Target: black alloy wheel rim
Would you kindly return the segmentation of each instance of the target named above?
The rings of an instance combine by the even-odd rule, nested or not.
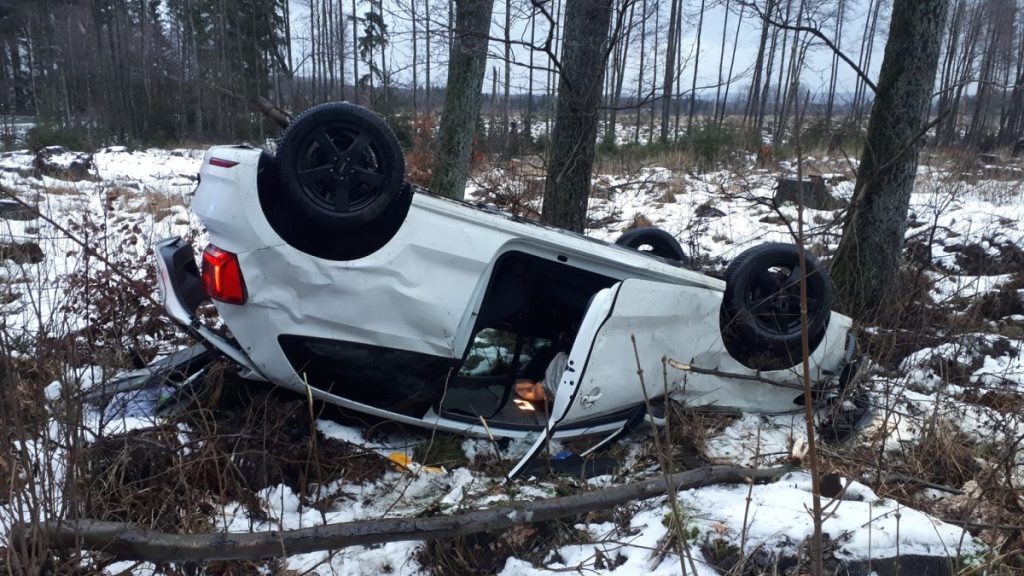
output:
[[[799,267],[776,266],[762,270],[757,273],[745,295],[747,309],[758,325],[763,329],[775,335],[783,336],[792,334],[800,330],[800,289],[801,271]],[[810,311],[812,299],[808,297],[808,308]]]
[[[336,123],[316,128],[303,139],[297,171],[297,178],[303,193],[322,209],[339,213],[353,213],[366,208],[376,200],[387,184],[384,167],[370,137],[366,132],[345,123]]]

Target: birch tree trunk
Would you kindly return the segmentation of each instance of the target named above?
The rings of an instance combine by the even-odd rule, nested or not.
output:
[[[873,318],[883,304],[891,301],[898,282],[909,202],[916,175],[918,154],[926,124],[935,78],[948,0],[895,0],[889,34],[884,54],[876,93],[869,120],[867,137],[860,164],[849,216],[831,268],[841,309],[860,319]]]

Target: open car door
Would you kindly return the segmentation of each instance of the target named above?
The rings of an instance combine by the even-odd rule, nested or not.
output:
[[[547,444],[559,424],[574,412],[573,407],[581,386],[581,380],[597,336],[613,309],[616,298],[622,286],[621,282],[599,291],[594,295],[590,302],[569,354],[566,368],[558,385],[551,407],[551,414],[544,430],[520,461],[511,469],[507,476],[511,479],[520,473]]]
[[[593,426],[597,430],[609,430],[608,424],[618,422],[624,427],[645,407],[645,399],[661,397],[673,392],[673,397],[692,405],[721,405],[765,413],[785,412],[801,408],[795,402],[803,365],[770,372],[759,372],[741,364],[729,354],[723,342],[718,321],[723,292],[708,288],[636,279],[627,279],[597,293],[590,304],[573,345],[566,370],[555,393],[550,418],[544,431],[526,455],[510,472],[510,477],[519,473],[546,445],[559,429]],[[831,374],[819,365],[825,346],[820,346],[810,357],[813,380]],[[831,326],[824,338],[845,338],[846,326]],[[677,366],[700,368],[688,370],[666,365],[666,358],[677,360]]]

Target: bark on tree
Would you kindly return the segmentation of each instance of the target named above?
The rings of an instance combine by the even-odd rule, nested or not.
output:
[[[935,78],[948,0],[895,0],[889,35],[884,54],[850,212],[841,241],[831,267],[840,306],[843,310],[859,319],[868,319],[884,303],[892,300],[902,260],[902,250],[910,198],[916,174],[918,154],[926,124]]]
[[[38,525],[15,525],[10,538],[13,547],[43,542],[51,548],[67,548],[100,551],[120,558],[160,563],[223,560],[254,560],[387,542],[410,540],[435,540],[547,521],[612,507],[632,500],[650,498],[665,493],[670,485],[678,491],[725,483],[764,484],[776,481],[796,466],[796,461],[779,467],[762,470],[730,466],[710,466],[644,481],[568,496],[522,503],[518,506],[494,508],[428,518],[389,518],[324,525],[294,530],[251,533],[175,534],[152,531],[133,524],[82,519],[44,522]]]
[[[463,199],[471,159],[473,135],[479,113],[485,72],[488,40],[486,34],[489,29],[494,0],[455,0],[456,21],[452,35],[445,102],[439,130],[431,184],[431,188],[434,193],[457,199]]]
[[[559,99],[551,141],[551,151],[544,193],[542,220],[546,223],[580,232],[584,229],[589,196],[597,130],[597,109],[600,101],[607,54],[607,37],[613,6],[613,0],[566,0],[565,19],[559,86]]]

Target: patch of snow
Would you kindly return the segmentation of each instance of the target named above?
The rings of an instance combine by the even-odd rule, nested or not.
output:
[[[774,484],[749,486],[714,486],[680,493],[679,498],[692,512],[698,524],[737,545],[743,542],[745,552],[749,554],[761,549],[773,554],[796,554],[798,545],[813,533],[813,521],[808,511],[811,507],[811,480],[807,472],[793,472]],[[830,501],[825,497],[821,503],[827,515],[822,529],[836,542],[835,556],[845,561],[913,554],[940,556],[953,556],[960,552],[974,553],[982,547],[961,528],[935,520],[922,513],[890,500],[878,498],[868,487],[852,481],[846,499]]]

